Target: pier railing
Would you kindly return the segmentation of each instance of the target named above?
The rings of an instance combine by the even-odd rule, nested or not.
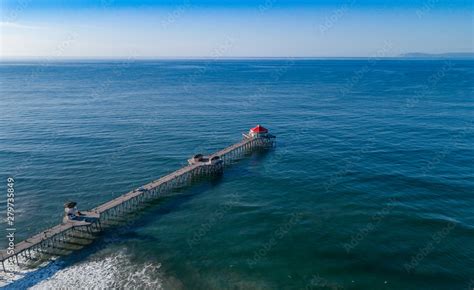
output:
[[[203,176],[221,173],[226,165],[228,165],[234,160],[241,157],[245,154],[258,148],[274,147],[274,136],[269,135],[262,137],[252,137],[246,136],[242,141],[195,161],[189,161],[190,164],[160,178],[98,206],[89,211],[82,213],[88,217],[93,217],[92,221],[76,220],[69,220],[65,218],[62,223],[39,233],[15,245],[13,249],[4,250],[0,251],[0,260],[3,271],[6,271],[6,262],[13,264],[20,264],[19,257],[28,260],[36,260],[43,254],[51,256],[55,256],[53,249],[57,249],[79,237],[93,237],[93,234],[103,230],[103,224],[109,220],[134,210],[146,204],[146,202],[163,196],[178,188],[190,183],[194,179]]]

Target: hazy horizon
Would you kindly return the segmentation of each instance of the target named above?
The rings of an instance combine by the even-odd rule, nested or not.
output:
[[[120,56],[113,57],[101,56],[66,56],[62,57],[40,56],[0,56],[0,61],[36,61],[36,60],[40,61],[46,59],[53,61],[77,61],[84,60],[91,61],[98,60],[96,61],[109,60],[144,60],[142,61],[151,60],[228,60],[276,60],[293,59],[297,60],[338,59],[365,59],[373,57],[375,58],[388,60],[395,59],[431,59],[436,60],[442,58],[442,54],[433,54],[429,56],[422,56],[418,57],[414,56],[404,56],[400,55],[396,56],[322,56],[274,56],[276,57],[268,56],[229,56],[223,57],[201,56],[152,56],[142,57]],[[461,59],[469,60],[474,58],[474,52],[469,52],[469,56],[455,56],[453,57],[449,56],[446,58]]]

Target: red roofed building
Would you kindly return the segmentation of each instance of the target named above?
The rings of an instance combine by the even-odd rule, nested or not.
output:
[[[267,135],[268,131],[267,129],[260,125],[257,125],[257,126],[249,130],[249,136],[254,137],[262,137]]]
[[[272,147],[276,146],[275,145],[275,136],[269,133],[268,129],[260,125],[258,125],[253,128],[251,128],[247,134],[243,133],[244,139],[250,139],[254,142],[251,144],[257,144],[257,146],[261,146],[265,148]]]
[[[262,126],[261,125],[257,125],[257,126],[251,129],[250,131],[254,133],[268,133],[268,130]]]

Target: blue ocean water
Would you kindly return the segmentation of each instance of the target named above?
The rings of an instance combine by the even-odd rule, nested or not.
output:
[[[132,226],[108,231],[89,246],[48,266],[28,273],[6,287],[51,287],[65,281],[75,281],[83,286],[163,288],[168,289],[469,289],[474,287],[474,61],[452,60],[281,59],[277,60],[128,60],[110,61],[4,62],[0,63],[0,161],[1,215],[5,218],[6,178],[15,178],[17,241],[61,221],[63,201],[77,200],[81,209],[90,208],[181,167],[192,154],[213,152],[241,139],[241,133],[260,123],[278,137],[276,150],[249,156],[226,170],[221,178],[195,184],[172,197],[158,201],[133,218]],[[0,248],[6,248],[7,239],[0,237]]]

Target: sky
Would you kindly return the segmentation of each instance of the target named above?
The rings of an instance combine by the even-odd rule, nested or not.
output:
[[[273,0],[241,1],[217,0],[163,0],[153,1],[97,0],[1,0],[0,39],[1,43],[0,57],[5,58],[162,58],[201,57],[214,58],[237,57],[339,57],[396,56],[403,53],[417,52],[434,53],[461,52],[474,52],[474,0],[421,0],[403,1],[391,0],[345,1]]]

